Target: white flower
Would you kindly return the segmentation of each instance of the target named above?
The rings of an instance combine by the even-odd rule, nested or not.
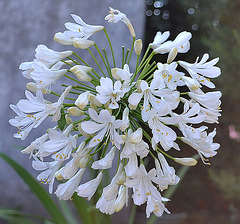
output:
[[[84,169],[80,169],[74,176],[65,183],[58,185],[57,189],[55,193],[60,200],[67,200],[71,199],[71,198],[78,186],[85,171],[85,167]]]
[[[32,62],[25,62],[21,64],[19,68],[25,71],[22,73],[25,77],[29,79],[33,79],[35,83],[35,88],[38,89],[42,90],[44,92],[49,93],[51,88],[51,84],[53,84],[60,78],[67,73],[67,69],[63,69],[59,70],[63,63],[61,62],[56,63],[53,67],[50,68],[39,60],[36,59]]]
[[[167,89],[158,89],[163,85],[161,80],[160,77],[155,77],[152,81],[149,87],[147,82],[145,80],[141,80],[139,87],[140,91],[136,93],[132,93],[129,98],[128,101],[130,105],[137,106],[139,103],[142,97],[144,97],[143,106],[141,109],[141,115],[144,122],[145,122],[149,119],[150,113],[150,103],[154,109],[160,113],[165,115],[169,113],[171,109],[168,103],[157,97],[163,97],[168,95],[171,94],[171,91]]]
[[[92,150],[88,148],[84,148],[85,146],[85,142],[82,142],[75,153],[72,153],[72,157],[74,157],[61,169],[57,175],[58,177],[58,179],[69,179],[77,172],[79,168],[85,168],[89,158],[90,157],[88,153]]]
[[[96,178],[91,180],[84,184],[79,185],[77,189],[76,188],[77,195],[83,197],[87,197],[89,201],[91,198],[95,193],[102,179],[103,174],[101,171]]]
[[[41,158],[45,157],[49,155],[53,154],[52,156],[55,160],[62,161],[68,159],[70,156],[72,151],[76,146],[76,136],[73,136],[69,134],[71,131],[74,125],[70,124],[63,133],[61,133],[55,130],[51,129],[49,131],[49,139],[51,140],[44,142],[46,143],[42,144],[37,155]]]
[[[133,27],[130,21],[125,14],[121,12],[118,10],[114,9],[110,7],[109,6],[110,11],[109,12],[110,14],[105,17],[105,20],[109,20],[107,21],[110,22],[116,23],[120,21],[124,22],[127,26],[129,30],[132,37],[135,37],[136,35]]]
[[[170,34],[170,33],[171,32],[167,31],[163,33],[162,33],[159,31],[158,31],[155,36],[154,39],[153,43],[150,44],[151,48],[155,49],[159,47],[164,42],[169,38]]]
[[[196,149],[202,159],[203,163],[206,163],[203,161],[205,161],[204,157],[208,158],[213,156],[217,154],[216,150],[221,146],[217,143],[213,143],[213,138],[216,134],[216,130],[214,128],[214,131],[213,131],[207,135],[207,132],[202,130],[201,134],[200,132],[200,136],[198,139],[194,139],[190,137],[181,137],[181,140],[185,143],[189,145],[193,148]]]
[[[162,216],[163,212],[165,212],[169,214],[170,214],[170,213],[161,201],[155,199],[151,195],[149,196],[148,197],[146,209],[146,214],[148,219],[149,218],[151,213],[153,212],[157,217],[158,217]]]
[[[94,26],[86,24],[79,16],[72,14],[71,15],[76,23],[73,23],[69,22],[65,23],[65,26],[68,30],[63,33],[60,32],[56,34],[55,33],[54,40],[64,45],[73,45],[76,41],[76,46],[80,40],[82,45],[83,47],[84,50],[88,44],[88,48],[89,47],[89,43],[93,42],[88,40],[89,37],[95,33],[105,28],[102,26]]]
[[[105,104],[110,101],[109,108],[114,109],[118,108],[119,106],[117,102],[122,98],[125,92],[123,91],[121,82],[120,81],[116,81],[113,85],[113,81],[109,78],[103,78],[103,76],[100,80],[100,86],[97,86],[96,89],[98,93],[96,96],[97,99],[100,103]]]
[[[154,181],[154,180],[156,176],[156,171],[157,170],[153,169],[148,172],[146,170],[143,164],[141,164],[136,173],[130,178],[129,177],[125,183],[126,187],[133,188],[134,195],[133,193],[132,197],[135,205],[141,205],[147,201],[148,197],[148,196],[152,195],[152,197],[156,200],[161,201],[162,198],[160,193],[159,192],[153,184],[152,181]]]
[[[176,86],[183,86],[184,84],[181,80],[183,73],[176,70],[177,66],[177,63],[175,62],[170,63],[172,64],[163,64],[159,62],[158,64],[157,62],[158,71],[157,69],[154,73],[154,77],[156,76],[160,76],[160,78],[164,80],[164,82],[169,89],[174,90],[178,87]]]
[[[103,195],[104,197],[107,201],[115,199],[117,197],[118,191],[119,186],[124,184],[126,179],[126,178],[125,174],[123,170],[123,166],[121,162],[118,168],[117,172],[113,178],[112,177],[111,183],[107,186],[103,188]]]
[[[81,65],[76,65],[72,67],[71,66],[70,71],[73,72],[80,81],[90,82],[92,79],[87,73],[91,72],[92,70],[92,68],[90,67],[85,66]]]
[[[49,184],[49,193],[52,193],[54,181],[55,179],[55,174],[58,170],[63,162],[63,161],[44,162],[43,162],[34,156],[34,160],[35,159],[32,163],[32,166],[35,170],[42,171],[37,177],[38,180],[42,182],[41,183],[45,184]]]
[[[152,130],[152,134],[153,134],[152,140],[153,148],[155,149],[157,143],[160,143],[164,150],[166,151],[173,147],[174,148],[178,150],[180,150],[176,142],[174,141],[177,139],[177,135],[176,134],[173,130],[164,124],[163,125],[162,117],[159,116],[153,108],[150,113],[150,117],[148,121],[149,126]]]
[[[216,58],[208,62],[205,62],[209,59],[209,55],[205,53],[199,63],[198,60],[199,60],[199,56],[196,60],[195,63],[192,64],[187,62],[181,61],[177,62],[184,68],[185,68],[192,77],[192,78],[197,80],[203,85],[205,85],[210,88],[215,88],[215,85],[208,79],[210,78],[214,78],[218,77],[221,73],[221,69],[215,66],[214,65],[218,62],[219,58]]]
[[[202,105],[208,109],[213,110],[215,110],[219,108],[221,104],[220,98],[222,95],[223,94],[219,91],[213,91],[215,92],[199,93],[201,94],[191,92],[188,94],[191,98]]]
[[[160,162],[160,165],[157,159],[155,159],[155,164],[157,172],[157,178],[155,179],[155,183],[157,183],[160,190],[162,191],[168,188],[168,185],[175,185],[179,182],[180,178],[175,174],[175,172],[174,168],[169,166],[164,156],[160,153],[158,153],[158,158]],[[160,166],[161,163],[161,168]]]
[[[128,132],[123,149],[120,155],[120,158],[127,158],[129,159],[128,163],[125,167],[125,171],[127,176],[131,176],[137,171],[138,165],[137,155],[140,156],[141,159],[147,156],[149,147],[147,143],[145,143],[142,139],[142,129],[140,128],[134,132],[132,132],[131,128]]]
[[[130,73],[129,67],[126,63],[123,68],[124,69],[117,68],[113,68],[111,71],[114,78],[118,80],[122,81],[124,86],[127,87],[127,86],[130,82],[132,74],[133,73]]]
[[[10,119],[9,122],[12,125],[18,127],[19,131],[18,133],[14,135],[14,137],[23,139],[24,140],[32,129],[38,127],[42,122],[42,121],[50,115],[53,115],[53,121],[55,122],[59,120],[61,115],[60,111],[64,100],[66,96],[69,92],[72,86],[68,86],[62,94],[57,102],[53,103],[46,102],[43,97],[43,95],[41,91],[39,89],[36,93],[36,97],[34,97],[32,93],[26,90],[25,93],[27,99],[21,100],[18,102],[16,106],[14,105],[10,105],[11,109],[18,115],[13,119]]]
[[[185,53],[189,50],[190,46],[189,40],[191,39],[192,35],[190,32],[183,31],[176,37],[174,41],[170,41],[164,42],[168,37],[169,35],[166,31],[164,37],[164,39],[161,34],[157,38],[157,40],[160,39],[159,44],[157,44],[153,42],[151,45],[151,46],[154,50],[155,53],[159,53],[162,54],[170,52],[173,49],[171,48],[175,48],[177,49],[179,53]]]
[[[182,79],[190,90],[194,92],[194,91],[198,90],[201,86],[199,82],[194,79],[191,78],[186,76],[183,76]]]
[[[109,151],[110,152],[106,154],[105,157],[97,161],[93,162],[92,166],[90,166],[94,169],[108,169],[112,167],[112,162],[115,156],[116,151],[116,147],[111,147],[113,148]]]
[[[121,185],[118,192],[118,196],[114,204],[114,208],[116,212],[122,211],[120,210],[126,205],[127,207],[128,199],[128,188],[125,186]]]
[[[49,68],[58,62],[65,58],[70,56],[72,53],[72,51],[68,51],[60,52],[55,51],[48,48],[44,45],[38,45],[35,51],[36,51],[35,57],[41,62],[47,66]]]
[[[33,142],[32,141],[30,145],[23,150],[21,152],[25,154],[25,153],[29,154],[30,152],[30,155],[33,155],[34,150],[38,149],[48,138],[49,134],[47,133],[42,136],[36,139]]]
[[[128,107],[126,107],[123,112],[122,123],[121,128],[120,126],[121,131],[125,131],[129,126],[129,111]]]
[[[86,92],[81,93],[78,97],[75,102],[75,105],[81,109],[83,109],[88,105],[89,101],[89,97],[90,91],[86,91]]]
[[[89,108],[88,112],[91,119],[95,121],[96,122],[90,121],[86,121],[81,124],[81,129],[82,127],[83,131],[89,134],[93,134],[97,132],[99,132],[90,140],[89,145],[89,147],[93,147],[95,146],[102,141],[104,137],[110,137],[110,139],[115,146],[119,149],[121,143],[122,145],[123,141],[119,134],[117,133],[115,129],[119,129],[122,125],[122,121],[120,120],[115,120],[115,117],[110,114],[108,110],[101,110],[99,114],[99,116],[96,111],[91,108]],[[104,135],[107,134],[106,136]]]
[[[107,201],[102,194],[101,196],[97,202],[96,204],[96,208],[100,210],[103,213],[111,215],[112,214],[115,212],[114,203],[115,205],[116,198]]]

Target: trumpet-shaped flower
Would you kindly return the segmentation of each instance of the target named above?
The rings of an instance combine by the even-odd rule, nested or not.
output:
[[[76,147],[76,136],[73,136],[69,134],[71,131],[74,125],[70,124],[63,133],[61,133],[55,130],[51,129],[49,131],[49,139],[51,140],[44,142],[46,143],[42,144],[37,155],[41,158],[48,156],[52,154],[54,154],[52,156],[55,160],[59,161],[63,161],[69,158],[73,149]]]
[[[27,99],[19,101],[16,106],[14,105],[10,105],[11,109],[18,115],[13,119],[10,119],[9,122],[12,125],[18,127],[19,130],[17,134],[14,135],[14,137],[23,139],[24,140],[32,129],[38,127],[42,122],[42,121],[50,115],[54,115],[52,120],[56,122],[57,121],[59,120],[61,115],[60,112],[63,102],[66,96],[69,92],[72,86],[68,86],[62,94],[57,102],[53,103],[46,102],[43,97],[43,95],[41,91],[37,91],[36,93],[36,97],[32,96],[34,95],[28,91],[24,91]]]
[[[154,109],[160,113],[165,115],[169,113],[171,109],[169,104],[160,98],[161,97],[167,97],[167,95],[171,94],[171,91],[167,89],[159,89],[159,85],[160,87],[163,85],[162,82],[163,80],[159,77],[155,77],[151,83],[149,87],[147,82],[145,80],[141,80],[141,82],[139,86],[140,92],[132,93],[129,98],[128,101],[130,105],[137,106],[142,98],[143,96],[144,98],[143,105],[141,109],[141,114],[142,118],[145,122],[149,119],[150,113],[150,103]]]
[[[133,27],[130,21],[125,14],[116,9],[114,9],[110,7],[109,6],[110,11],[109,12],[110,14],[105,17],[105,20],[109,20],[107,21],[110,22],[116,23],[120,21],[124,22],[127,26],[129,30],[132,37],[135,37],[136,35]]]
[[[91,167],[94,169],[110,169],[108,168],[112,167],[112,162],[115,156],[116,150],[116,149],[114,146],[105,157],[97,161],[94,161]]]
[[[117,102],[123,97],[126,91],[124,90],[120,81],[117,81],[113,84],[112,80],[109,78],[103,78],[103,76],[100,80],[100,86],[97,86],[96,89],[98,93],[96,96],[97,99],[100,103],[105,104],[109,102],[109,108],[114,109],[118,108],[119,106]]]
[[[88,38],[95,33],[104,29],[104,27],[102,26],[95,26],[86,24],[80,17],[74,14],[71,14],[76,23],[73,23],[69,22],[65,23],[65,26],[68,30],[62,33],[60,32],[56,34],[55,33],[54,40],[64,45],[72,45],[76,42],[81,41],[84,46],[83,49],[89,47],[89,42],[93,42],[91,41],[89,41]]]
[[[53,65],[62,60],[65,58],[69,57],[72,53],[72,51],[70,51],[58,52],[50,49],[44,45],[38,45],[35,51],[36,51],[35,57],[41,62],[47,66],[49,68],[51,68]]]
[[[121,143],[122,145],[123,141],[119,134],[117,133],[115,129],[119,129],[122,125],[122,121],[120,120],[115,120],[115,117],[110,114],[108,110],[101,110],[98,116],[97,112],[93,109],[89,108],[88,112],[91,119],[95,121],[96,122],[90,121],[84,121],[81,125],[81,129],[82,127],[83,131],[89,134],[93,134],[97,132],[99,132],[90,140],[89,145],[89,147],[93,147],[100,143],[106,135],[107,138],[109,136],[113,144],[114,145],[119,149]]]
[[[53,190],[53,186],[55,178],[55,174],[59,169],[63,162],[64,161],[62,161],[44,162],[38,159],[34,156],[35,160],[32,162],[32,166],[35,170],[39,171],[43,171],[37,176],[37,179],[43,184],[49,184],[49,193],[52,193]]]
[[[81,169],[70,179],[65,183],[59,184],[55,193],[60,200],[67,200],[71,199],[72,196],[76,190],[78,186],[85,171],[85,168]]]
[[[103,174],[101,171],[97,176],[96,178],[92,179],[92,180],[87,182],[87,183],[79,185],[77,189],[76,190],[77,194],[82,197],[87,197],[89,201],[91,198],[95,193],[102,179],[103,175]]]
[[[154,50],[155,53],[159,53],[162,54],[170,52],[173,48],[176,48],[179,53],[186,53],[190,48],[190,44],[189,40],[191,39],[192,35],[190,32],[183,31],[176,37],[174,41],[168,41],[163,43],[168,37],[169,36],[167,32],[163,33],[165,34],[164,36],[160,34],[159,37],[156,38],[160,44],[158,47],[157,44],[153,42],[151,45],[151,46]]]
[[[221,72],[220,68],[219,68],[214,65],[218,62],[219,58],[216,58],[208,62],[206,61],[209,59],[209,55],[205,53],[199,63],[198,60],[199,60],[199,56],[196,60],[195,63],[192,64],[184,61],[178,61],[179,65],[186,69],[193,79],[197,80],[203,85],[205,85],[210,88],[215,88],[215,85],[208,79],[210,78],[214,78],[218,77],[221,73]]]
[[[181,78],[183,75],[183,73],[176,70],[177,66],[177,63],[175,62],[170,63],[172,64],[163,64],[159,62],[158,64],[157,62],[158,71],[157,69],[154,73],[154,77],[156,76],[160,76],[161,79],[163,79],[165,84],[169,89],[174,90],[178,87],[176,86],[183,86],[184,84]]]

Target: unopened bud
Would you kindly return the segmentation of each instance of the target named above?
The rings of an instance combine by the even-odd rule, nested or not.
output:
[[[168,55],[167,62],[169,64],[174,60],[178,53],[178,51],[176,47],[175,47],[173,48],[172,48]]]
[[[36,92],[38,89],[36,83],[30,82],[26,84],[26,88],[32,92]]]
[[[142,41],[143,40],[139,39],[135,41],[134,44],[134,49],[137,55],[140,55],[142,50],[142,45],[143,47],[142,42]]]
[[[78,129],[80,133],[81,134],[85,137],[87,138],[92,137],[94,136],[87,133],[82,129],[81,124],[80,122],[78,125]]]
[[[77,107],[69,107],[71,108],[67,108],[69,109],[67,110],[70,116],[82,116],[84,113],[84,111],[83,111]]]
[[[89,93],[91,92],[87,91],[79,95],[76,101],[75,100],[75,105],[81,109],[83,109],[88,105],[89,101]]]
[[[197,160],[196,160],[192,158],[174,158],[174,161],[182,165],[189,166],[195,166],[197,164]]]
[[[78,80],[86,82],[90,82],[92,79],[87,73],[91,72],[92,70],[92,68],[90,67],[85,66],[81,65],[76,65],[72,67],[71,66],[70,71],[75,74],[78,79]]]
[[[69,116],[67,113],[65,117],[66,123],[68,125],[69,125],[73,123],[73,121]]]

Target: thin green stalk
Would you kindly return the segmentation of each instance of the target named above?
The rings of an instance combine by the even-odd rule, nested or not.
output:
[[[130,51],[128,48],[127,50],[124,61],[124,66],[127,62],[127,58]]]
[[[155,52],[152,52],[146,60],[146,61],[143,62],[141,66],[140,64],[137,70],[137,74],[142,68],[144,71],[145,68],[148,64],[152,58],[155,54]]]
[[[134,46],[134,44],[136,37],[134,35],[133,40],[130,53],[129,58],[127,64],[131,63],[130,62],[130,61],[132,54]]]
[[[109,76],[111,76],[111,71],[109,70],[105,60],[102,54],[96,44],[96,42],[94,45],[100,56],[108,72]]]
[[[135,69],[135,72],[132,78],[130,83],[132,83],[134,80],[137,74],[137,70],[139,62],[140,56],[141,55],[137,55],[137,61]]]
[[[62,96],[52,91],[49,93],[52,94],[59,97]],[[67,97],[64,97],[66,98],[64,99],[73,100],[75,101],[76,99],[71,98]]]
[[[141,66],[143,62],[144,62],[151,47],[150,46],[149,44],[148,47],[141,61],[139,66]]]
[[[124,66],[124,54],[125,48],[126,47],[122,46],[122,70]]]
[[[84,86],[86,90],[87,88],[88,90],[96,92],[96,90],[94,88],[90,87],[87,85],[71,77],[67,75],[63,75],[66,77],[69,79],[70,79],[78,83],[79,84]]]
[[[78,65],[81,64],[79,62],[75,60],[70,57],[66,57],[74,63]]]
[[[112,80],[113,80],[112,74],[111,71],[111,66],[110,66],[106,52],[106,51],[103,47],[102,51],[103,49],[104,54],[108,67],[109,71],[109,75]]]
[[[85,87],[79,86],[72,86],[72,89],[76,89],[76,90],[80,89],[82,91],[91,91],[96,92],[95,89],[90,89]],[[62,84],[62,86],[67,87],[68,87],[68,85]],[[79,94],[79,93],[78,92],[78,94]]]
[[[155,70],[157,66],[155,60],[152,64],[147,66],[146,69],[143,70],[139,76],[139,79],[143,79],[148,76],[151,72]]]
[[[63,60],[60,61],[71,67],[72,67],[74,66],[69,63]]]
[[[114,67],[115,69],[116,65],[116,64],[113,50],[111,42],[107,32],[105,28],[103,29],[106,36],[111,50],[112,56]]]
[[[73,51],[73,55],[75,55],[81,62],[82,60],[82,63],[89,67],[90,67],[81,57],[74,52]],[[93,73],[98,77],[98,79],[102,78],[95,72],[96,71],[92,69]]]
[[[102,73],[105,78],[106,76],[102,69],[100,65],[93,54],[89,48],[87,49],[90,54],[97,65]]]

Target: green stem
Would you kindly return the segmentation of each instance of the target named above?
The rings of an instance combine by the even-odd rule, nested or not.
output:
[[[114,67],[115,69],[116,65],[116,64],[113,50],[111,42],[107,32],[105,28],[103,29],[106,36],[111,50],[112,56]]]
[[[109,75],[112,80],[113,80],[112,74],[111,71],[111,66],[110,66],[106,52],[107,51],[103,48],[104,55],[108,66],[109,71]]]
[[[126,54],[124,61],[124,66],[126,64],[128,55],[130,51],[128,48]]]
[[[149,45],[141,61],[139,66],[141,66],[143,62],[144,62],[151,47],[149,46],[151,45]]]
[[[136,213],[137,207],[133,202],[131,206],[131,211],[129,220],[128,224],[134,224]]]
[[[90,54],[97,65],[104,76],[105,78],[106,76],[102,69],[100,65],[93,54],[92,53],[90,49],[89,48],[87,49]]]
[[[122,46],[122,70],[124,66],[124,54],[125,48],[126,47]]]
[[[130,53],[129,58],[127,64],[131,63],[130,62],[130,61],[132,54],[134,46],[134,44],[136,37],[134,35],[133,40]]]
[[[100,56],[108,72],[108,73],[110,77],[111,72],[108,68],[108,67],[104,58],[98,47],[97,48],[96,42],[94,45]]]
[[[132,78],[130,83],[132,83],[134,80],[137,74],[137,70],[139,62],[140,56],[141,55],[137,55],[137,61],[135,69],[135,72]]]

